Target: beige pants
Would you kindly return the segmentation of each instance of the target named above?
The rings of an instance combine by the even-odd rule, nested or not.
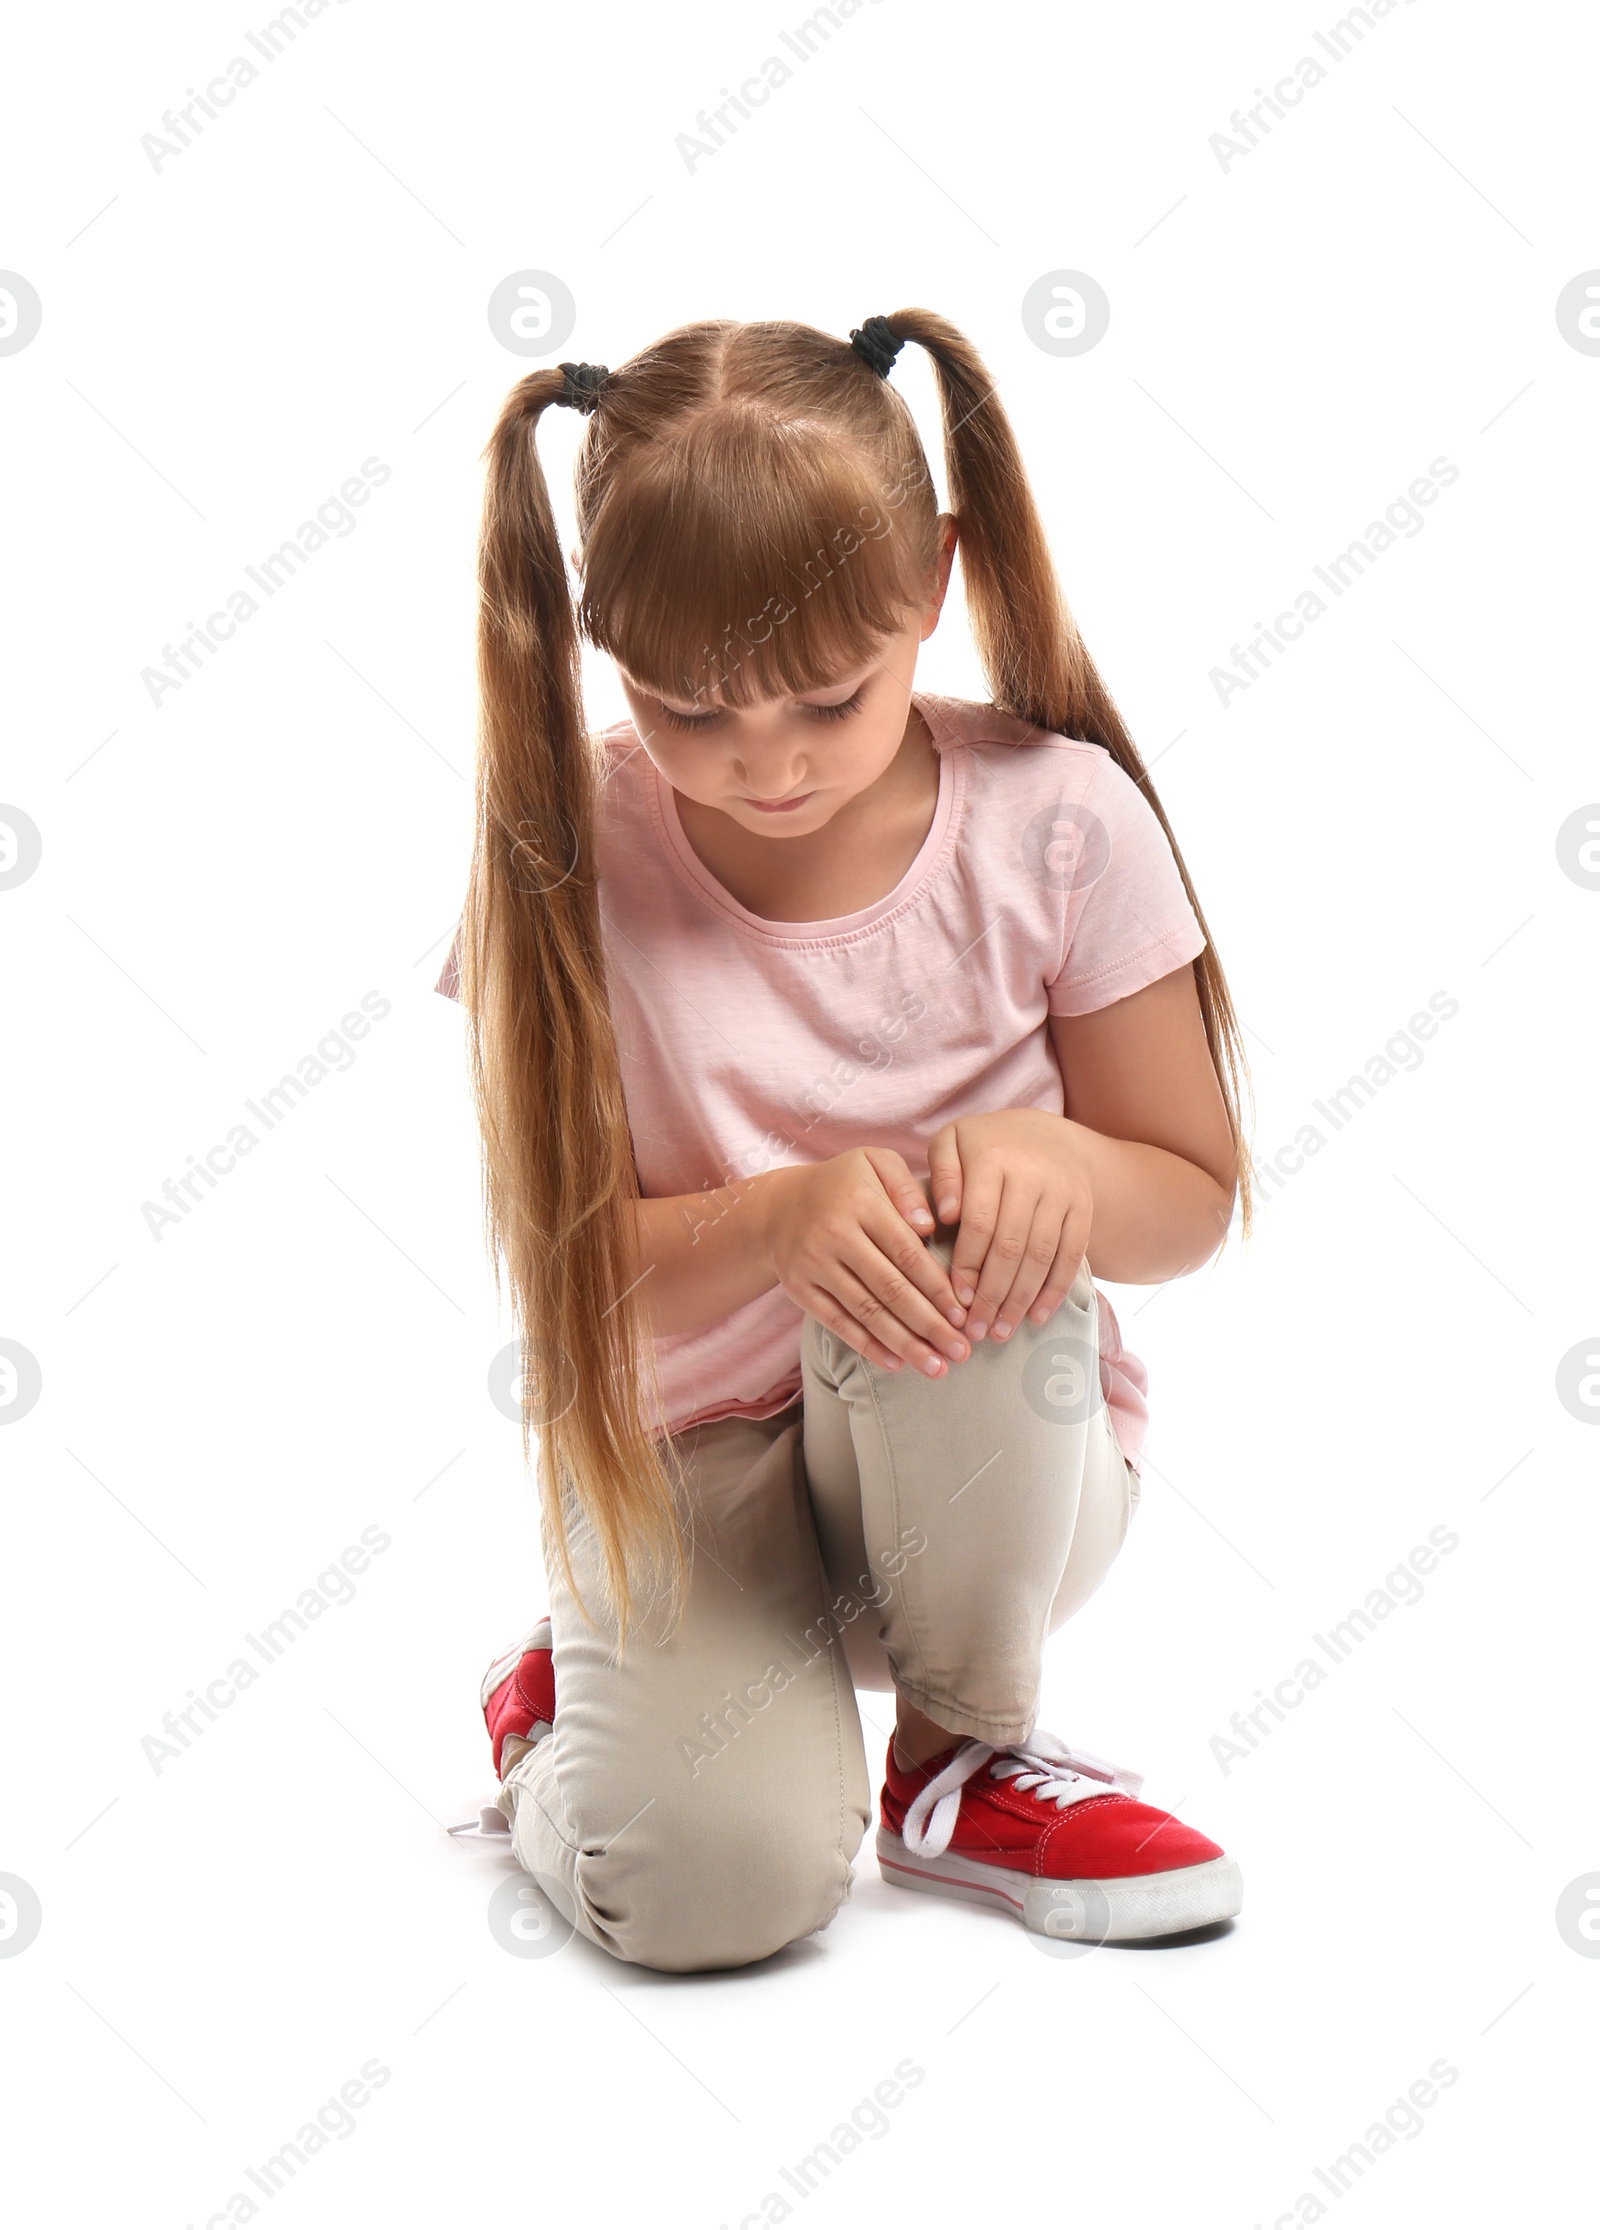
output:
[[[619,1661],[612,1631],[587,1625],[549,1558],[557,1710],[554,1731],[514,1764],[502,1791],[518,1859],[570,1924],[619,1958],[670,1971],[746,1965],[825,1925],[846,1896],[873,1795],[853,1688],[895,1689],[952,1732],[1000,1743],[1021,1740],[1035,1724],[1044,1639],[1093,1593],[1122,1544],[1138,1495],[1137,1479],[1120,1455],[1101,1394],[1094,1292],[1086,1268],[1051,1319],[981,1343],[941,1379],[872,1365],[808,1315],[803,1329],[801,1400],[770,1420],[725,1418],[677,1437],[692,1495],[691,1582],[681,1624],[632,1633]],[[585,1601],[603,1619],[592,1544],[580,1521],[571,1546]],[[948,1267],[955,1232],[944,1226],[927,1243]]]

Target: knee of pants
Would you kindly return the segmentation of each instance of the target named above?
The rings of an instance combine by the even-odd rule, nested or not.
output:
[[[693,1785],[668,1806],[659,1800],[607,1850],[580,1853],[576,1878],[587,1916],[609,1950],[628,1961],[664,1971],[691,1972],[740,1967],[762,1959],[825,1926],[849,1893],[852,1857],[866,1821],[851,1827],[839,1804],[808,1817],[781,1788],[716,1790],[717,1757],[703,1763]]]

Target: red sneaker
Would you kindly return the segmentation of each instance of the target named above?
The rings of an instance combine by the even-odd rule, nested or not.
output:
[[[967,1740],[908,1772],[897,1767],[891,1739],[876,1844],[881,1871],[892,1884],[1009,1910],[1037,1934],[1095,1944],[1167,1935],[1233,1916],[1243,1904],[1238,1863],[1213,1842],[1166,1813],[1136,1801],[1142,1777],[1067,1748],[1057,1737],[1037,1728],[1024,1743],[1007,1747]]]
[[[551,1626],[547,1616],[524,1640],[498,1658],[485,1675],[479,1694],[491,1740],[496,1774],[503,1780],[502,1756],[507,1738],[517,1737],[527,1746],[541,1738],[535,1731],[542,1727],[547,1733],[553,1724],[555,1701]]]

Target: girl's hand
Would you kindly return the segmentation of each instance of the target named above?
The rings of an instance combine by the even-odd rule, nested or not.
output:
[[[912,1225],[931,1233],[934,1225],[922,1189],[902,1157],[893,1150],[871,1147],[851,1150],[818,1164],[783,1168],[764,1180],[767,1202],[762,1243],[763,1259],[789,1297],[869,1360],[893,1371],[908,1360],[932,1377],[946,1374],[947,1362],[965,1359],[971,1348],[953,1327],[963,1321],[948,1276]]]
[[[995,1337],[1005,1339],[1028,1313],[1043,1324],[1072,1287],[1088,1243],[1095,1205],[1088,1172],[1072,1141],[1073,1126],[1064,1118],[1033,1109],[1014,1109],[961,1118],[942,1127],[929,1143],[930,1192],[942,1223],[960,1222],[952,1257],[951,1278],[957,1299],[968,1307],[966,1336],[979,1341],[992,1323]]]

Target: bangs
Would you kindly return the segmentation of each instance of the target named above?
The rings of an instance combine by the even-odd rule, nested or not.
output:
[[[936,550],[933,488],[911,427],[904,458],[867,453],[818,418],[782,419],[770,409],[733,401],[696,415],[673,434],[637,449],[580,524],[584,547],[580,619],[584,634],[641,686],[681,704],[715,704],[737,709],[839,683],[873,662],[887,638],[903,630],[930,595]]]

